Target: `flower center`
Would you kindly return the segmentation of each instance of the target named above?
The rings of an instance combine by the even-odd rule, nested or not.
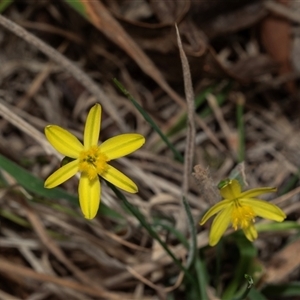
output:
[[[239,201],[238,200],[234,200],[234,207],[231,216],[231,220],[233,228],[236,230],[239,228],[243,229],[248,227],[254,222],[255,214],[253,210],[250,206],[246,205],[241,205]]]
[[[91,180],[95,179],[97,176],[102,174],[107,170],[108,164],[107,166],[107,161],[109,160],[106,155],[101,152],[98,146],[93,146],[88,149],[89,150],[84,150],[80,152],[79,159],[79,171],[84,173],[87,174],[88,178]]]

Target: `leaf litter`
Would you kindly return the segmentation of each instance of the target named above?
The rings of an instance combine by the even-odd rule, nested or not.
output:
[[[0,35],[1,50],[0,91],[0,153],[28,170],[37,177],[44,179],[58,166],[60,159],[46,143],[42,133],[46,124],[55,123],[69,129],[80,138],[88,109],[99,100],[103,106],[103,139],[124,132],[133,131],[146,135],[147,143],[142,150],[118,161],[119,167],[138,184],[140,192],[127,198],[151,221],[165,218],[175,227],[182,212],[181,200],[184,166],[175,161],[170,151],[124,96],[120,95],[112,83],[112,78],[117,77],[166,133],[177,124],[183,110],[187,112],[181,63],[173,23],[177,22],[183,48],[188,59],[196,98],[209,86],[216,87],[197,109],[195,145],[195,174],[200,180],[189,179],[187,196],[196,225],[205,209],[217,201],[216,184],[227,176],[238,163],[239,139],[236,117],[237,92],[244,98],[245,172],[249,186],[278,186],[278,198],[273,200],[288,214],[288,219],[297,222],[299,218],[299,157],[300,147],[299,124],[299,94],[296,84],[299,74],[291,58],[296,56],[292,36],[288,33],[295,18],[290,5],[281,1],[271,4],[228,1],[226,7],[218,1],[177,1],[171,2],[141,1],[140,7],[132,7],[132,1],[85,2],[91,24],[63,2],[12,3],[4,12],[5,16],[48,44],[53,50],[50,55],[34,44],[19,38],[12,32],[1,26]],[[179,300],[183,275],[164,251],[139,225],[136,219],[129,215],[110,189],[103,187],[102,202],[122,216],[118,219],[100,212],[93,222],[84,221],[77,207],[61,199],[41,199],[19,187],[14,178],[2,171],[1,181],[7,184],[0,189],[1,226],[0,231],[0,299],[167,299],[167,294],[178,289]],[[259,252],[258,258],[265,267],[263,282],[271,284],[299,280],[299,260],[293,260],[299,247],[294,230],[276,232],[262,232],[255,244]],[[158,226],[158,233],[178,258],[185,260],[188,252],[175,236]],[[186,127],[182,126],[169,138],[183,154],[185,145]],[[198,225],[196,245],[199,250],[206,245],[208,228],[202,229]],[[76,178],[62,185],[70,193],[76,193]],[[61,56],[68,58],[68,65],[54,59]],[[218,94],[225,96],[225,102],[218,106]],[[199,117],[204,109],[209,109],[209,114],[203,118]],[[214,299],[214,291],[210,286],[207,293]],[[277,33],[282,35],[279,48]],[[227,85],[231,86],[228,93],[223,87]]]

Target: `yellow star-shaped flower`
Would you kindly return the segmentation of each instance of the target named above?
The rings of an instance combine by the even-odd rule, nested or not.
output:
[[[118,135],[107,140],[98,146],[101,118],[101,106],[97,104],[90,109],[86,122],[84,132],[83,144],[72,134],[66,130],[56,125],[46,125],[45,132],[46,137],[52,146],[59,152],[65,156],[72,158],[73,160],[60,168],[47,178],[45,185],[46,188],[54,188],[67,180],[79,172],[81,173],[78,190],[80,206],[85,218],[89,219],[93,219],[97,213],[100,204],[101,184],[98,176],[102,177],[106,180],[118,187],[130,193],[136,193],[138,189],[135,183],[125,175],[109,164],[109,161],[122,157],[133,152],[138,149],[145,143],[145,139],[142,135],[131,133]]]
[[[209,245],[213,246],[217,244],[223,234],[231,223],[235,230],[241,228],[244,232],[248,240],[252,241],[257,238],[257,232],[254,225],[255,217],[257,216],[279,222],[282,222],[286,217],[285,213],[280,208],[275,205],[256,198],[258,196],[265,193],[276,192],[276,188],[267,187],[263,188],[257,188],[242,192],[240,184],[237,180],[233,179],[234,180],[228,180],[220,189],[220,194],[224,199],[209,209],[205,214],[199,224],[202,225],[211,217],[216,214],[217,214],[212,224],[209,236]]]

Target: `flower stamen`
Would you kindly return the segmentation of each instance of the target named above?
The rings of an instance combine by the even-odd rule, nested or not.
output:
[[[101,152],[98,146],[93,146],[88,149],[89,150],[84,150],[80,152],[79,159],[79,168],[78,166],[79,171],[84,173],[87,174],[88,178],[91,180],[96,179],[97,175],[101,175],[106,171],[108,167],[107,163],[108,159],[106,155]]]
[[[231,222],[234,229],[237,230],[238,228],[242,228],[243,229],[247,228],[254,222],[255,214],[251,206],[246,205],[242,205],[238,200],[234,200],[234,207],[232,211],[231,218]]]

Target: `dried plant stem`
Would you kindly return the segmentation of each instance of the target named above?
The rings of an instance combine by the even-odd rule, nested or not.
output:
[[[263,5],[270,11],[279,16],[287,18],[289,20],[294,22],[298,24],[300,23],[300,16],[299,12],[292,9],[283,4],[272,1],[265,1]]]
[[[148,232],[151,237],[158,241],[158,242],[166,252],[171,257],[175,264],[179,267],[181,271],[183,271],[189,280],[193,281],[192,277],[188,271],[181,263],[178,259],[169,248],[167,244],[161,239],[157,233],[152,227],[150,224],[148,224],[144,217],[139,211],[139,210],[130,203],[127,199],[115,186],[108,182],[107,183],[107,184],[113,191],[120,200],[122,200],[127,209],[135,216],[140,223]]]
[[[190,207],[187,200],[187,196],[189,188],[189,180],[192,170],[195,147],[195,139],[196,131],[195,127],[194,106],[194,96],[191,77],[188,61],[183,49],[178,29],[175,24],[177,36],[177,41],[179,49],[183,72],[184,85],[187,104],[187,115],[188,119],[187,130],[187,134],[185,150],[184,163],[184,171],[182,187],[182,198],[183,214],[186,214],[189,229],[191,236],[191,243],[189,251],[189,256],[187,262],[187,268],[191,265],[195,257],[196,251],[196,234],[194,221],[191,212]],[[179,222],[185,219],[184,215],[179,217]],[[178,225],[182,226],[180,223],[177,223],[177,227]]]
[[[60,160],[61,159],[61,155],[56,152],[55,150],[49,143],[45,138],[45,136],[39,131],[31,125],[25,121],[12,111],[2,98],[0,98],[0,116],[4,119],[6,120],[20,130],[30,136],[38,142],[48,154],[52,154],[57,156]]]
[[[109,98],[106,95],[102,89],[85,73],[71,61],[64,56],[56,50],[38,38],[36,37],[20,26],[6,18],[0,14],[0,25],[1,25],[21,38],[38,49],[64,69],[72,76],[78,80],[89,92],[95,96],[98,102],[105,106],[106,110],[119,127],[121,131],[126,131],[127,126],[123,120],[118,114],[116,109]]]

